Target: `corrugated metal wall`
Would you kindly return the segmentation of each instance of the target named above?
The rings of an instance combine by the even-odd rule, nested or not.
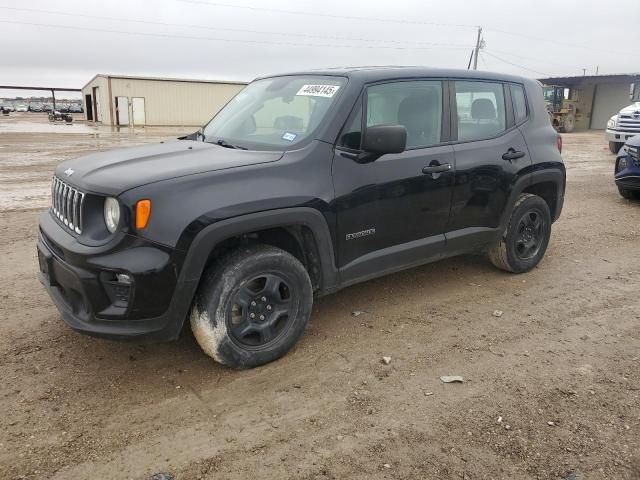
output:
[[[123,96],[128,97],[130,106],[133,97],[143,97],[145,101],[145,108],[146,124],[156,126],[168,125],[175,126],[199,126],[205,123],[237,93],[244,88],[244,84],[202,83],[111,78],[111,97]]]
[[[94,120],[100,121],[105,125],[116,125],[115,112],[115,97],[128,97],[130,113],[128,118],[132,119],[132,98],[137,97],[144,98],[146,126],[201,126],[217,113],[229,100],[246,86],[242,83],[216,83],[167,80],[156,80],[137,78],[121,78],[99,75],[82,88],[83,101],[89,93],[93,96],[93,87],[99,87],[100,118],[96,118],[94,113]],[[85,104],[85,119],[87,109]],[[109,92],[109,78],[111,83]]]
[[[84,86],[82,90],[83,102],[85,101],[86,95],[92,95],[93,99],[93,87],[98,87],[99,118],[97,117],[95,110],[93,113],[95,121],[99,121],[106,125],[111,125],[111,114],[110,109],[107,78],[102,76],[96,76],[91,82]],[[84,103],[85,115],[85,120],[87,113],[87,105]]]

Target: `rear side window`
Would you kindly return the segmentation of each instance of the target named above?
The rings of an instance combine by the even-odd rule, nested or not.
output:
[[[527,106],[526,99],[523,86],[513,84],[510,86],[511,90],[513,104],[515,121],[517,125],[518,124],[526,120],[527,116]]]
[[[458,133],[458,141],[469,141],[490,138],[497,136],[506,129],[505,102],[505,97],[503,84],[495,82],[471,81],[455,81],[455,90],[457,107]]]
[[[440,81],[404,81],[371,86],[367,91],[366,127],[385,124],[402,125],[407,129],[407,148],[427,147],[441,142],[442,118],[442,86]]]

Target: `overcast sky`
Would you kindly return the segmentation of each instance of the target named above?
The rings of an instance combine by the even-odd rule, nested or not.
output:
[[[485,45],[478,63],[478,69],[512,73],[533,77],[582,74],[585,67],[587,74],[624,73],[640,71],[637,47],[640,43],[640,0],[607,1],[581,0],[485,0],[481,1],[373,0],[350,2],[343,0],[219,0],[104,0],[0,0],[0,84],[36,85],[80,88],[96,73],[105,73],[209,79],[250,80],[261,74],[320,67],[366,65],[420,65],[441,67],[466,68],[477,34],[476,25],[482,25]]]

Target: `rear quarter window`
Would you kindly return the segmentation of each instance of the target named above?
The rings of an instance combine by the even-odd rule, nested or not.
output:
[[[523,122],[527,119],[528,111],[526,97],[523,86],[522,85],[512,84],[510,87],[511,91],[514,113],[515,123],[519,124]]]

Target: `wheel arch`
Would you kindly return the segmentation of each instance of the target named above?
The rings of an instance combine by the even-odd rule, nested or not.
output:
[[[332,239],[326,219],[318,210],[306,207],[296,207],[248,214],[216,222],[202,229],[195,237],[191,243],[184,260],[178,282],[180,313],[182,320],[186,317],[203,273],[206,267],[224,247],[229,245],[237,239],[244,238],[248,241],[263,242],[286,250],[300,260],[309,272],[315,291],[321,294],[334,290],[338,285],[338,274],[335,265]]]
[[[566,180],[565,168],[562,163],[554,164],[552,168],[537,167],[541,169],[526,174],[520,177],[515,183],[511,191],[507,207],[502,215],[500,225],[502,232],[507,226],[513,209],[521,193],[530,193],[539,196],[545,200],[550,210],[552,221],[556,221],[559,217],[561,213],[564,201],[565,186]]]

